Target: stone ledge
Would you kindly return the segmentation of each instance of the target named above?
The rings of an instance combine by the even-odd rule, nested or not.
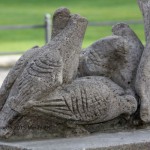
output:
[[[127,132],[109,133],[102,133],[84,137],[72,138],[55,139],[47,140],[31,141],[5,142],[1,141],[0,144],[0,149],[5,150],[14,150],[14,147],[19,149],[18,150],[66,150],[149,150],[150,148],[150,130],[145,129],[143,130],[139,130]],[[8,147],[5,149],[6,145]]]
[[[118,146],[114,146],[101,148],[100,147],[98,148],[89,148],[85,150],[149,150],[150,148],[150,143],[148,142],[144,143],[140,143],[132,144],[127,144]]]

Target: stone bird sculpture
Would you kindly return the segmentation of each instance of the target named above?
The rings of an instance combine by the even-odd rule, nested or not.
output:
[[[6,78],[0,90],[0,102],[1,106],[0,117],[0,128],[5,128],[8,124],[12,122],[14,118],[21,114],[25,112],[27,106],[27,102],[31,100],[39,100],[46,95],[51,92],[57,87],[63,83],[68,83],[76,76],[81,48],[82,41],[85,31],[87,24],[87,20],[79,15],[71,15],[69,11],[61,8],[60,10],[57,10],[55,14],[56,18],[61,14],[62,16],[65,15],[69,16],[65,28],[60,30],[52,39],[49,43],[44,46],[40,48],[34,48],[26,52],[19,60],[10,72]]]
[[[97,75],[109,77],[111,79],[116,83],[122,87],[126,89],[130,88],[134,88],[134,85],[137,68],[144,48],[142,44],[134,32],[130,29],[128,25],[121,23],[116,25],[115,25],[112,30],[113,31],[113,35],[102,39],[97,41],[87,48],[85,49],[81,55],[81,59],[79,69],[81,76],[90,75]]]
[[[77,124],[91,124],[109,121],[121,115],[129,116],[136,112],[138,104],[134,92],[134,83],[137,66],[140,60],[141,55],[143,51],[143,46],[133,31],[125,24],[119,24],[113,27],[113,35],[97,41],[87,48],[81,53],[81,46],[87,24],[87,20],[79,15],[71,14],[69,10],[65,8],[59,8],[54,14],[53,19],[52,40],[43,47],[35,47],[25,53],[19,60],[9,73],[4,82],[0,90],[0,128],[5,129],[15,120],[31,112],[38,112],[43,114],[47,117],[51,116],[74,122]],[[0,130],[0,136],[4,136],[10,132],[9,131]],[[79,72],[80,76],[81,77],[77,78],[77,73]],[[127,91],[131,88],[133,91]]]
[[[75,80],[71,83],[66,85],[64,85],[60,88],[57,89],[53,92],[46,96],[43,100],[39,101],[28,101],[28,104],[32,110],[45,114],[49,116],[53,116],[69,120],[74,121],[78,124],[87,124],[98,123],[108,121],[113,119],[123,114],[126,116],[129,116],[135,112],[137,108],[137,102],[134,96],[131,95],[126,93],[124,89],[119,86],[108,78],[106,77],[92,76],[88,76],[90,77],[85,77],[79,78]]]

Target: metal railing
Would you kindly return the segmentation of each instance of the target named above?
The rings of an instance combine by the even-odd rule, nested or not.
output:
[[[45,16],[45,20],[43,25],[22,25],[6,26],[0,26],[0,30],[11,30],[26,29],[30,29],[43,28],[45,31],[45,43],[49,42],[51,38],[51,34],[52,22],[50,14],[46,14]],[[122,22],[126,23],[130,25],[137,24],[143,24],[143,21],[141,20],[130,20],[124,21],[126,20],[122,21],[124,20],[120,21],[114,21],[98,22],[89,22],[88,26],[112,26],[120,22]],[[15,54],[19,54],[22,52],[14,52],[10,53],[12,52],[7,53],[5,52],[1,52],[0,55],[8,55]]]
[[[112,21],[98,22],[89,22],[88,26],[112,26],[118,23],[122,22],[130,25],[139,24],[143,24],[143,21],[141,20],[123,20],[121,21]]]
[[[49,42],[51,37],[51,18],[50,14],[46,14],[45,16],[45,20],[43,25],[17,25],[11,26],[13,25],[9,26],[0,26],[0,30],[17,30],[20,29],[18,30],[23,29],[29,29],[44,28],[45,30],[45,43]]]

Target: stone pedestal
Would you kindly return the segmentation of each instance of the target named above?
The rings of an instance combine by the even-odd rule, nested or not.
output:
[[[0,150],[149,150],[150,146],[150,130],[146,129],[142,130],[140,130],[124,132],[110,133],[102,133],[84,137],[72,138],[65,138],[48,140],[28,141],[1,141],[0,144]]]

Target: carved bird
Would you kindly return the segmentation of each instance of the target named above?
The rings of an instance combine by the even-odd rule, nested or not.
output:
[[[79,78],[73,81],[72,83],[65,85],[61,88],[56,89],[55,91],[51,93],[42,100],[38,101],[28,101],[28,105],[32,110],[46,114],[48,116],[54,116],[56,117],[74,121],[79,124],[98,123],[103,122],[114,119],[122,114],[129,116],[135,112],[137,108],[137,102],[134,96],[131,95],[126,93],[125,90],[116,84],[108,78],[104,77],[88,76],[90,77],[85,77]]]
[[[42,49],[37,46],[36,46],[31,49],[25,52],[17,62],[14,67],[10,70],[7,76],[4,81],[0,90],[0,111],[3,106],[6,100],[13,85],[16,80],[22,72],[30,60],[31,59],[38,54],[41,50]],[[64,29],[67,25],[70,18],[70,11],[66,8],[61,8],[55,11],[53,18],[53,27],[52,38],[53,38]],[[58,25],[59,23],[59,27]]]
[[[10,71],[4,81],[2,86],[0,90],[0,110],[1,110],[6,100],[13,85],[16,80],[22,72],[23,71],[25,67],[28,63],[34,56],[38,55],[38,54],[41,50],[42,49],[37,46],[36,46],[31,49],[25,52],[17,62],[13,68]],[[53,18],[53,24],[52,37],[50,38],[54,38],[57,34],[61,33],[61,32],[67,25],[70,18],[70,11],[66,8],[60,8],[54,13]]]
[[[144,48],[142,44],[138,38],[135,34],[129,27],[128,25],[122,23],[114,26],[112,30],[114,35],[112,36],[107,37],[97,41],[87,48],[85,49],[81,55],[81,60],[79,68],[79,73],[80,71],[81,76],[92,75],[96,75],[109,77],[111,79],[116,83],[122,87],[127,89],[130,88],[134,88],[134,84],[137,68]]]
[[[0,114],[0,127],[3,128],[7,127],[7,125],[13,121],[14,117],[16,117],[20,114],[24,114],[27,102],[31,100],[39,100],[50,92],[51,92],[57,87],[63,83],[68,83],[73,79],[77,72],[79,55],[81,48],[82,41],[85,31],[87,24],[87,20],[79,15],[70,15],[68,10],[67,13],[62,13],[67,10],[61,9],[56,12],[55,16],[62,14],[69,15],[69,19],[67,24],[65,28],[60,31],[48,44],[40,48],[37,48],[29,51],[25,54],[23,56],[17,63],[6,78],[6,79],[1,89],[1,92],[3,96],[1,99],[2,103],[5,103],[2,108]],[[13,76],[13,79],[10,77]]]

